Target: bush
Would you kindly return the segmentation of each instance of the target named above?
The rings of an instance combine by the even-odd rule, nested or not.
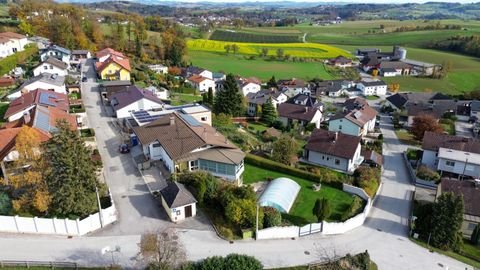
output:
[[[408,148],[406,152],[407,158],[410,160],[416,160],[420,159],[418,157],[418,150],[410,148]]]
[[[10,215],[10,214],[12,210],[12,204],[11,200],[7,194],[3,192],[0,192],[0,215]]]
[[[356,215],[363,206],[363,201],[359,196],[353,195],[354,198],[347,211],[344,211],[342,215],[342,220],[346,220]]]
[[[440,175],[435,171],[423,165],[421,165],[417,170],[416,176],[419,178],[423,180],[431,181],[435,181],[435,182],[440,180]]]
[[[367,193],[372,199],[375,194],[378,188],[380,181],[380,169],[378,168],[365,167],[361,167],[356,170],[354,174],[355,178],[354,184],[359,187],[365,190],[366,194]]]
[[[263,223],[263,227],[265,228],[278,226],[281,224],[282,220],[281,213],[276,209],[272,207],[264,207],[263,210],[264,214]]]
[[[187,269],[202,270],[214,270],[218,269],[239,270],[263,270],[263,265],[257,259],[251,256],[235,254],[233,253],[223,257],[217,256],[209,257],[199,262],[189,265]]]
[[[81,136],[82,137],[93,137],[95,136],[95,132],[93,128],[87,128],[89,129],[84,129],[80,130]]]

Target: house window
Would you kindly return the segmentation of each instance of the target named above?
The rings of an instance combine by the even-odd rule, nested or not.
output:
[[[322,156],[322,160],[326,159],[325,158],[325,156]]]
[[[331,158],[327,157],[327,161],[331,160],[329,159]]]
[[[342,125],[339,125],[339,130],[343,129],[342,128]]]
[[[477,224],[475,223],[468,223],[468,225],[467,229],[470,230],[474,230]]]
[[[161,146],[159,142],[156,142],[152,144],[153,149],[154,148],[157,148]]]
[[[201,121],[207,121],[208,117],[206,116],[202,117],[201,116]]]
[[[198,170],[198,160],[193,160],[195,161],[191,161],[189,162],[190,168],[191,171]]]
[[[49,68],[45,65],[44,68],[46,70]]]
[[[446,161],[446,166],[454,167],[455,166],[455,162],[453,161]]]
[[[50,65],[50,69],[53,69],[53,65]]]
[[[340,165],[340,160],[339,159],[335,159],[335,165]]]
[[[180,216],[181,215],[181,211],[179,210],[177,210],[176,213],[177,216]]]

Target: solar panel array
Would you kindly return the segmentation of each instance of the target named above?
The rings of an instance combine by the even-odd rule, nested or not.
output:
[[[48,106],[56,106],[55,102],[52,102],[49,98],[56,99],[56,96],[48,93],[40,93],[40,95],[39,102]]]
[[[184,114],[179,114],[180,117],[184,120],[191,126],[202,126],[201,123],[200,123],[194,118],[190,115]]]
[[[50,118],[49,114],[44,112],[40,110],[37,110],[37,114],[35,124],[34,122],[34,126],[38,128],[47,132],[50,132],[51,127],[50,124]]]
[[[146,123],[151,122],[161,117],[163,115],[150,115],[149,112],[142,110],[138,111],[133,112],[134,117],[138,120],[139,123]]]

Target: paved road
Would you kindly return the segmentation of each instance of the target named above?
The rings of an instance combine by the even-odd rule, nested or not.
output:
[[[465,121],[456,121],[455,124],[455,131],[457,136],[460,136],[469,138],[473,137],[472,124],[469,123]]]

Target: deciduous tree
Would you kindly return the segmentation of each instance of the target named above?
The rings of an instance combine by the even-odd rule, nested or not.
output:
[[[160,233],[147,233],[142,235],[140,240],[139,247],[140,250],[138,255],[149,265],[147,269],[168,270],[176,269],[186,261],[186,253],[178,237],[174,231],[168,230]]]
[[[272,159],[278,162],[285,164],[290,165],[293,163],[297,156],[296,156],[298,149],[298,144],[293,137],[287,135],[283,135],[277,140],[273,143],[272,155]]]
[[[413,118],[413,121],[410,133],[411,132],[416,140],[421,141],[423,140],[423,137],[426,131],[430,131],[432,132],[439,133],[443,132],[443,128],[442,127],[433,116],[425,114],[424,115],[420,115]]]

